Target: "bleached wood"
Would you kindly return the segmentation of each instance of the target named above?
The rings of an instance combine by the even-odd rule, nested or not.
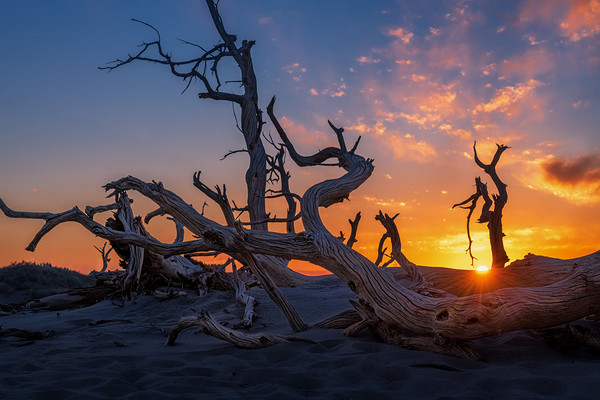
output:
[[[252,349],[267,347],[275,344],[284,343],[292,340],[297,341],[311,342],[310,340],[299,337],[267,334],[248,334],[235,330],[224,327],[213,318],[208,311],[204,311],[199,316],[185,317],[181,318],[180,320],[170,332],[165,345],[170,346],[174,345],[179,333],[183,330],[195,326],[199,326],[203,328],[204,333],[208,334],[217,338],[231,343],[241,348]]]
[[[239,276],[237,269],[235,265],[233,265],[232,268],[233,279],[234,283],[236,300],[241,303],[244,307],[244,312],[241,321],[234,326],[236,328],[242,328],[247,329],[251,327],[256,317],[254,309],[257,302],[255,298],[247,294],[246,288],[244,283]]]

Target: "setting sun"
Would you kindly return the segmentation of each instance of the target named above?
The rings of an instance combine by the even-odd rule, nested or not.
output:
[[[489,267],[484,265],[481,265],[475,268],[475,270],[479,273],[486,273],[490,271],[490,269]]]

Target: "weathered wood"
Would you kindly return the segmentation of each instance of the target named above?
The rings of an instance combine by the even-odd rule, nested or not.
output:
[[[165,345],[170,346],[174,345],[177,338],[180,332],[185,329],[196,326],[202,327],[204,332],[219,339],[229,342],[241,348],[250,349],[254,349],[266,347],[276,344],[283,343],[290,341],[300,341],[313,343],[311,340],[299,337],[267,334],[247,334],[231,329],[225,327],[220,324],[212,317],[208,311],[204,311],[199,316],[187,317],[183,317],[172,329],[169,334]]]
[[[401,329],[427,336],[439,334],[448,339],[466,340],[518,329],[550,327],[581,318],[598,310],[600,291],[600,252],[575,260],[579,267],[565,279],[552,285],[539,288],[507,288],[492,292],[456,298],[431,298],[414,293],[398,283],[391,274],[377,268],[368,260],[342,243],[321,227],[318,209],[310,204],[330,203],[333,198],[343,198],[343,190],[352,190],[363,181],[370,172],[369,164],[359,160],[343,177],[312,186],[303,197],[305,204],[303,218],[309,231],[294,235],[250,230],[242,242],[233,228],[221,226],[199,214],[186,203],[160,185],[146,183],[131,177],[111,183],[106,187],[121,190],[136,190],[157,202],[197,234],[203,236],[208,247],[222,251],[247,252],[273,255],[284,258],[296,258],[315,263],[328,269],[344,280],[360,299],[371,305],[380,320],[394,329]]]
[[[502,230],[502,211],[508,200],[507,185],[501,181],[496,172],[496,166],[503,152],[510,147],[503,145],[497,145],[497,150],[490,164],[485,164],[479,159],[476,149],[476,143],[474,143],[473,148],[475,162],[480,167],[491,177],[498,191],[497,195],[493,196],[494,210],[488,211],[491,202],[486,191],[482,192],[486,205],[482,211],[481,222],[488,220],[488,227],[492,256],[492,268],[502,268],[509,260],[504,247],[503,238],[505,235]],[[489,217],[484,216],[485,211],[489,212]]]
[[[287,300],[281,292],[266,266],[278,261],[264,256],[261,263],[256,256],[248,252],[242,252],[234,256],[244,263],[256,277],[273,302],[279,307],[288,320],[292,328],[296,331],[301,331],[307,329],[307,325],[303,321],[293,306]],[[194,185],[219,205],[225,218],[227,226],[235,228],[239,239],[244,240],[247,234],[240,222],[234,218],[233,212],[226,194],[225,185],[222,190],[217,186],[215,191],[211,190],[199,180],[200,173],[194,174]]]
[[[353,324],[360,322],[362,319],[356,310],[346,310],[322,321],[314,325],[317,327],[329,329],[344,329],[348,327]]]
[[[110,252],[114,250],[112,247],[107,251],[106,252],[106,247],[107,243],[105,242],[101,250],[98,246],[94,246],[101,254],[103,265],[102,270],[101,268],[100,272],[105,272],[108,268],[108,263],[110,260],[108,257],[110,253]]]
[[[129,257],[127,261],[127,272],[124,283],[124,290],[127,295],[137,290],[143,266],[145,248],[133,245],[129,245]],[[125,232],[131,232],[138,235],[143,235],[141,221],[139,217],[137,218],[134,216],[130,206],[130,201],[126,193],[116,193],[118,208],[115,215],[120,222]]]
[[[348,221],[350,224],[351,228],[351,232],[346,243],[348,247],[352,248],[353,246],[357,241],[356,234],[357,236],[358,227],[361,217],[361,212],[358,212],[356,215],[354,220],[349,219]]]
[[[542,287],[556,283],[570,276],[576,269],[577,260],[565,260],[529,254],[521,260],[516,260],[504,268],[491,270],[483,273],[470,269],[458,269],[439,267],[418,266],[421,273],[436,289],[442,290],[455,296],[462,297],[477,294],[492,292],[500,289],[512,287]],[[399,268],[387,268],[397,280],[409,279],[407,272]]]
[[[244,282],[243,282],[239,276],[237,269],[235,265],[233,265],[232,268],[233,279],[234,283],[236,300],[241,303],[244,307],[244,312],[241,321],[234,325],[234,328],[238,329],[239,328],[247,329],[251,327],[256,317],[255,311],[254,310],[257,303],[258,303],[255,298],[247,294]]]
[[[293,330],[297,332],[300,332],[308,329],[308,325],[304,323],[302,319],[295,309],[278,288],[268,273],[256,259],[252,254],[248,253],[244,257],[251,272],[257,277],[263,288],[274,302],[278,306],[285,316]]]

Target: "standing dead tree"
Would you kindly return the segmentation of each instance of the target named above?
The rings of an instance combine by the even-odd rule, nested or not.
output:
[[[517,285],[460,296],[441,290],[421,290],[435,274],[411,263],[402,255],[398,234],[392,218],[381,213],[380,220],[392,241],[392,256],[409,271],[412,281],[421,281],[418,285],[404,285],[389,271],[366,258],[326,228],[319,210],[344,201],[370,177],[374,169],[373,160],[357,154],[359,140],[348,150],[342,128],[329,123],[337,138],[338,146],[325,148],[309,156],[299,154],[275,116],[273,98],[266,110],[287,154],[300,167],[323,165],[340,168],[339,177],[315,183],[300,196],[282,189],[281,194],[293,197],[299,204],[303,231],[297,232],[288,229],[285,233],[269,231],[268,226],[273,220],[264,208],[268,170],[261,134],[263,123],[250,54],[254,41],[243,41],[240,47],[235,46],[236,37],[226,32],[214,2],[207,0],[208,9],[223,41],[194,60],[176,61],[162,50],[160,40],[144,44],[140,53],[116,64],[112,69],[140,59],[168,66],[172,73],[187,80],[200,80],[206,90],[198,97],[232,102],[242,108],[242,125],[250,166],[246,173],[248,204],[240,210],[249,214],[249,230],[243,227],[244,223],[234,216],[224,189],[209,190],[195,174],[194,184],[206,195],[218,203],[225,216],[225,225],[212,220],[159,182],[146,182],[131,176],[124,177],[103,186],[118,200],[123,200],[128,192],[136,192],[157,204],[163,214],[170,216],[198,238],[191,240],[177,240],[173,243],[163,243],[141,230],[105,226],[93,220],[93,214],[83,212],[76,208],[58,214],[13,211],[0,199],[0,208],[8,217],[41,219],[46,221],[27,249],[33,251],[38,242],[55,226],[68,221],[77,222],[95,235],[116,244],[144,249],[144,261],[155,255],[165,260],[188,254],[225,254],[250,268],[282,309],[295,330],[304,329],[304,325],[277,295],[276,281],[296,283],[299,275],[290,272],[286,265],[290,259],[307,261],[325,268],[344,281],[355,294],[354,312],[337,319],[336,327],[353,336],[367,327],[387,343],[467,357],[477,357],[476,353],[467,346],[469,340],[520,329],[545,328],[576,320],[600,310],[600,252],[563,264],[552,264],[545,269],[534,266],[523,266],[525,275],[529,272],[530,284],[526,287]],[[217,65],[225,57],[233,57],[242,72],[243,94],[221,92]],[[496,230],[507,198],[504,184],[495,175],[495,167],[506,146],[500,146],[490,165],[482,164],[475,153],[476,163],[492,176],[501,194],[493,198],[499,207],[488,215],[490,221],[497,219]],[[185,266],[173,262],[164,267],[173,271],[179,268],[185,276]],[[212,72],[217,83],[213,89],[206,74],[207,69]],[[145,55],[149,48],[157,49],[159,56],[154,58]],[[560,268],[560,281],[549,277]],[[127,276],[136,276],[138,270],[132,266]],[[197,323],[191,320],[177,328],[181,329]],[[129,202],[121,201],[121,208],[129,207]],[[186,66],[192,68],[183,73],[179,68]]]
[[[104,272],[107,271],[108,267],[108,262],[110,262],[110,258],[108,258],[110,253],[110,252],[114,250],[111,246],[107,252],[106,249],[107,242],[106,241],[101,249],[99,247],[95,246],[94,246],[101,254],[102,259],[103,263],[102,270],[101,268],[100,272]]]
[[[509,260],[504,247],[503,238],[505,235],[502,228],[502,211],[508,200],[507,185],[501,181],[496,172],[496,166],[503,152],[510,147],[503,145],[497,145],[497,150],[490,164],[483,163],[479,158],[476,149],[476,141],[473,146],[474,157],[476,164],[486,172],[492,179],[497,189],[498,193],[493,195],[491,200],[488,193],[487,184],[483,183],[480,177],[475,178],[475,182],[476,192],[463,202],[453,205],[453,208],[458,207],[470,210],[467,216],[467,234],[469,242],[467,250],[473,264],[475,258],[472,253],[472,239],[470,231],[470,220],[480,198],[484,201],[478,223],[487,223],[492,254],[492,268],[503,268]]]

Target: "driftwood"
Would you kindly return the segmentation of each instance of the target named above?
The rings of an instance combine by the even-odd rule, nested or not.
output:
[[[234,325],[234,328],[242,328],[247,329],[251,327],[256,317],[255,311],[255,307],[258,303],[254,297],[250,296],[246,293],[246,289],[245,284],[240,278],[236,267],[234,264],[232,269],[233,273],[233,279],[235,288],[235,292],[236,300],[245,306],[243,316],[240,322]]]
[[[521,329],[543,329],[570,322],[600,311],[600,252],[569,261],[568,271],[559,263],[549,265],[543,260],[531,259],[529,265],[497,269],[477,283],[463,273],[417,267],[403,255],[393,217],[380,213],[378,217],[386,230],[377,262],[372,262],[352,248],[358,225],[358,217],[351,224],[350,242],[346,243],[327,229],[321,219],[320,208],[332,206],[345,200],[371,176],[374,168],[373,160],[357,154],[359,137],[352,147],[346,145],[344,129],[328,122],[337,140],[337,146],[325,148],[311,155],[300,155],[274,114],[275,96],[265,110],[282,144],[277,147],[278,155],[283,150],[298,167],[327,166],[341,168],[341,176],[313,184],[301,196],[290,192],[287,172],[275,157],[268,164],[262,136],[263,114],[258,105],[257,83],[252,64],[251,50],[255,43],[244,40],[237,46],[237,38],[226,31],[214,1],[207,0],[207,5],[221,39],[220,43],[191,60],[176,61],[170,53],[164,51],[157,30],[157,40],[144,43],[137,54],[116,62],[107,69],[118,68],[135,61],[147,61],[166,66],[175,75],[191,83],[196,81],[203,85],[198,97],[233,103],[241,111],[240,128],[250,162],[246,173],[247,199],[246,206],[229,205],[224,186],[213,191],[200,181],[198,172],[194,177],[194,185],[221,207],[226,223],[222,224],[210,219],[159,182],[148,182],[129,176],[107,183],[104,188],[115,198],[118,226],[102,226],[77,208],[58,214],[13,211],[0,200],[0,208],[8,217],[42,219],[46,221],[27,249],[33,251],[38,242],[55,226],[68,221],[77,222],[96,236],[109,240],[116,253],[127,258],[123,249],[129,249],[126,289],[135,287],[144,271],[154,275],[191,276],[197,265],[181,255],[192,254],[223,254],[246,265],[283,312],[294,329],[303,330],[306,326],[291,304],[283,296],[277,286],[302,284],[309,280],[287,268],[288,261],[294,259],[306,261],[325,268],[343,280],[356,295],[355,313],[343,315],[324,325],[341,327],[340,320],[345,319],[345,333],[352,336],[367,327],[386,342],[408,347],[473,358],[478,356],[467,345],[469,340]],[[126,196],[131,190],[153,201],[160,210],[157,215],[167,215],[197,237],[187,241],[181,236],[173,243],[162,243],[146,232],[141,220],[129,213],[131,203]],[[490,208],[487,194],[480,192],[486,203],[481,219],[489,223],[495,267],[503,266],[507,260],[502,245],[501,211],[506,201],[506,185],[497,178],[495,167],[506,146],[498,146],[498,150],[489,166],[480,161],[474,148],[476,162],[492,178],[499,192],[494,198],[494,211]],[[173,332],[172,343],[180,329],[199,324],[216,336],[250,347],[277,340],[266,336],[248,337],[222,327],[206,315],[181,321]],[[300,213],[288,212],[286,218],[281,219],[266,213],[267,183],[270,172],[276,173],[285,184],[275,195],[299,203]],[[219,63],[224,57],[231,57],[241,72],[241,93],[222,92],[218,69]],[[379,268],[384,256],[383,243],[389,238],[393,244],[390,259],[396,260],[411,283],[407,285],[386,268]],[[269,231],[270,225],[279,222],[286,223],[285,232]],[[304,229],[297,233],[290,223],[298,218]],[[111,205],[95,210],[116,209]]]
[[[284,343],[291,341],[302,341],[312,343],[312,341],[301,337],[274,335],[268,334],[247,334],[231,329],[225,327],[220,324],[211,316],[209,312],[205,311],[198,316],[188,317],[183,317],[172,329],[169,334],[165,345],[170,346],[174,345],[179,333],[183,330],[191,327],[198,326],[203,327],[203,332],[207,334],[231,343],[241,348],[252,349],[267,347],[275,344]]]

